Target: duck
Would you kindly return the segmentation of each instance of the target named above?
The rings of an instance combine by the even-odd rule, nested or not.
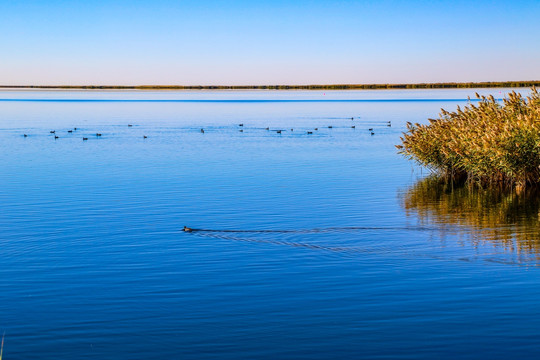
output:
[[[97,138],[98,137],[101,137],[103,135],[100,133],[96,133]]]
[[[354,129],[355,129],[355,125],[354,125],[352,126],[350,127]]]
[[[205,133],[204,128],[203,130],[201,127],[200,132],[204,134]]]
[[[265,130],[267,130],[267,131],[271,129],[268,127],[266,127]]]
[[[186,232],[191,232],[194,230],[186,226],[184,226],[183,231]]]
[[[372,132],[371,131],[371,135],[374,135],[376,133]]]
[[[245,125],[242,123],[238,125],[241,127],[243,127]]]
[[[313,129],[316,131],[318,131],[318,128]]]
[[[333,128],[333,126],[328,126],[329,129]]]
[[[279,134],[283,133],[282,132],[282,130],[277,130],[276,132]]]
[[[55,135],[54,138],[54,139],[58,139],[59,137]]]
[[[85,137],[84,136],[82,140],[85,141],[89,139]]]
[[[25,138],[29,136],[27,134],[23,134],[23,135]]]
[[[51,130],[53,131],[50,131],[50,134],[55,134],[55,130]]]
[[[145,135],[144,134],[143,139],[147,139],[147,136]]]
[[[311,131],[307,131],[307,134],[313,134],[313,132]]]
[[[69,130],[66,132],[71,133],[73,132],[73,130]]]
[[[368,131],[373,131],[373,128],[369,128]]]

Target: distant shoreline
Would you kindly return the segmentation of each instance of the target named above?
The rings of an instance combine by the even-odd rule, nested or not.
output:
[[[124,86],[100,85],[0,85],[0,89],[60,89],[103,90],[361,90],[384,89],[435,89],[458,88],[480,88],[527,87],[540,86],[540,81],[506,81],[504,82],[474,82],[456,83],[452,82],[444,83],[427,83],[405,84],[340,84],[318,85],[232,85],[228,86],[224,85],[192,86],[170,85],[146,85]]]

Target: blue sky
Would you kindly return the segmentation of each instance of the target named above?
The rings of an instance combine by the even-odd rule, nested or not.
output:
[[[0,1],[0,84],[180,84],[185,85],[238,84],[398,83],[466,81],[540,80],[540,1],[279,1],[167,1],[163,0],[103,1]]]

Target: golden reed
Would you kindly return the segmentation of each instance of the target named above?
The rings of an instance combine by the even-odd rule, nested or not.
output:
[[[407,123],[407,131],[401,139],[403,144],[396,146],[400,153],[439,174],[453,180],[463,180],[484,186],[491,184],[514,187],[520,192],[527,186],[540,184],[540,95],[536,88],[532,88],[531,94],[525,98],[520,93],[513,92],[499,104],[492,95],[487,97],[476,94],[479,101],[478,105],[470,104],[453,112],[442,109],[438,119],[429,119],[429,125]]]

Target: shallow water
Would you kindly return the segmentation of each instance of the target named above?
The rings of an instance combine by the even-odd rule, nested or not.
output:
[[[540,355],[537,340],[540,335],[539,239],[538,228],[540,202],[535,194],[528,198],[444,188],[422,179],[428,174],[397,154],[395,147],[407,121],[424,122],[444,108],[450,110],[467,102],[477,89],[446,90],[305,92],[301,91],[142,92],[136,91],[0,91],[0,331],[6,331],[4,354],[5,359],[43,358],[48,359],[96,358],[107,359],[184,358],[210,359],[297,358],[534,358]],[[477,90],[501,98],[509,89]],[[184,226],[212,231],[182,232]]]

